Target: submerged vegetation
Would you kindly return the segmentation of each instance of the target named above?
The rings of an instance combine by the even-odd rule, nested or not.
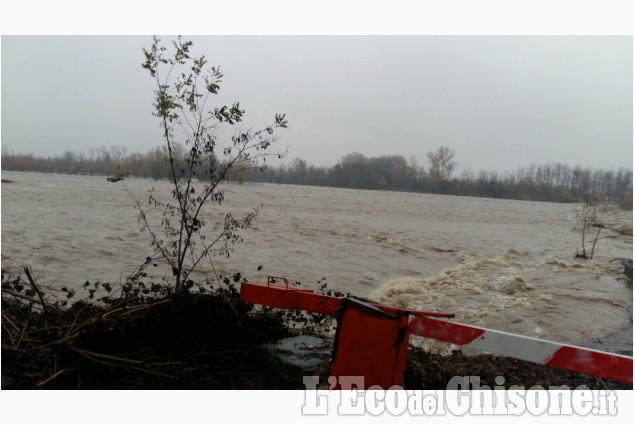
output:
[[[572,230],[580,235],[580,249],[576,251],[575,258],[592,259],[598,242],[605,239],[615,239],[624,237],[628,237],[632,238],[633,234],[632,223],[614,223],[612,217],[617,210],[616,206],[603,201],[599,191],[585,200],[578,208],[576,213],[574,225]],[[623,201],[622,209],[630,209]]]

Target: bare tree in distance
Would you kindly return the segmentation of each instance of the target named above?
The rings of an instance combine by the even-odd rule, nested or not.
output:
[[[269,149],[275,141],[273,134],[276,128],[288,128],[284,114],[275,114],[273,124],[257,131],[237,129],[237,124],[241,122],[245,113],[237,101],[229,106],[211,107],[211,99],[218,93],[223,75],[218,67],[208,67],[205,56],[195,57],[190,55],[191,41],[182,41],[180,36],[172,42],[170,52],[155,35],[150,49],[143,49],[145,60],[142,64],[155,82],[154,115],[159,119],[164,139],[165,160],[169,167],[172,200],[164,201],[155,196],[154,188],[149,191],[148,210],[135,198],[144,229],[150,233],[151,245],[155,251],[152,258],[161,258],[171,266],[174,279],[174,290],[177,291],[193,283],[189,278],[192,271],[205,259],[217,255],[229,255],[233,245],[242,242],[240,230],[249,227],[257,214],[257,208],[241,217],[226,212],[221,225],[210,227],[204,218],[209,208],[223,204],[226,195],[219,185],[244,172],[245,163],[264,172],[265,168],[259,161],[271,155],[282,157],[285,153],[270,153]],[[229,140],[221,141],[216,137],[221,126],[229,126],[234,129],[234,135]],[[161,216],[160,225],[155,224],[148,215],[154,210]],[[114,182],[124,180],[121,174],[108,180]]]
[[[452,173],[456,167],[456,162],[454,161],[455,151],[446,146],[441,146],[434,152],[428,152],[427,155],[430,165],[428,171],[430,179],[433,183],[441,183],[448,182]]]

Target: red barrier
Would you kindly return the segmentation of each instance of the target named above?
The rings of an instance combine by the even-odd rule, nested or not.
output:
[[[364,390],[374,385],[386,389],[394,385],[402,385],[408,342],[407,330],[408,326],[408,314],[392,314],[372,305],[350,298],[343,298],[341,304],[334,350],[334,357],[330,372],[332,376],[364,376]],[[338,379],[337,385],[330,389],[352,389],[340,387],[342,379]]]
[[[287,278],[269,277],[267,284],[256,284],[245,282],[241,284],[241,300],[283,309],[294,309],[329,315],[339,318],[331,372],[331,376],[365,376],[365,386],[380,385],[384,390],[393,385],[400,385],[404,369],[409,335],[413,334],[462,346],[469,346],[484,351],[632,384],[633,380],[633,361],[631,357],[557,343],[518,335],[439,320],[432,317],[450,318],[452,314],[401,309],[383,305],[372,301],[350,296],[344,298],[318,294],[310,290],[290,288]],[[284,280],[285,286],[272,284],[275,279]]]

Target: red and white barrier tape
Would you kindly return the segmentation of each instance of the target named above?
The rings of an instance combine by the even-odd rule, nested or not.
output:
[[[586,348],[572,346],[509,333],[453,323],[427,317],[414,317],[410,319],[409,330],[410,334],[420,336],[450,343],[460,346],[475,348],[482,351],[555,367],[589,375],[610,379],[631,384],[633,383],[633,357],[603,352]]]

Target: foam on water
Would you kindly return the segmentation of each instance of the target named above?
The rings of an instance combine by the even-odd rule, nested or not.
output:
[[[398,307],[440,312],[453,313],[457,322],[567,343],[576,343],[621,328],[627,318],[626,307],[632,303],[632,287],[623,279],[617,280],[614,276],[619,276],[619,267],[586,260],[567,261],[557,257],[552,257],[526,261],[517,250],[511,249],[504,255],[484,259],[462,254],[462,264],[454,268],[444,270],[436,276],[423,279],[408,277],[398,277],[370,293],[370,298]],[[449,345],[420,340],[425,347],[440,351],[446,351],[456,348]]]

